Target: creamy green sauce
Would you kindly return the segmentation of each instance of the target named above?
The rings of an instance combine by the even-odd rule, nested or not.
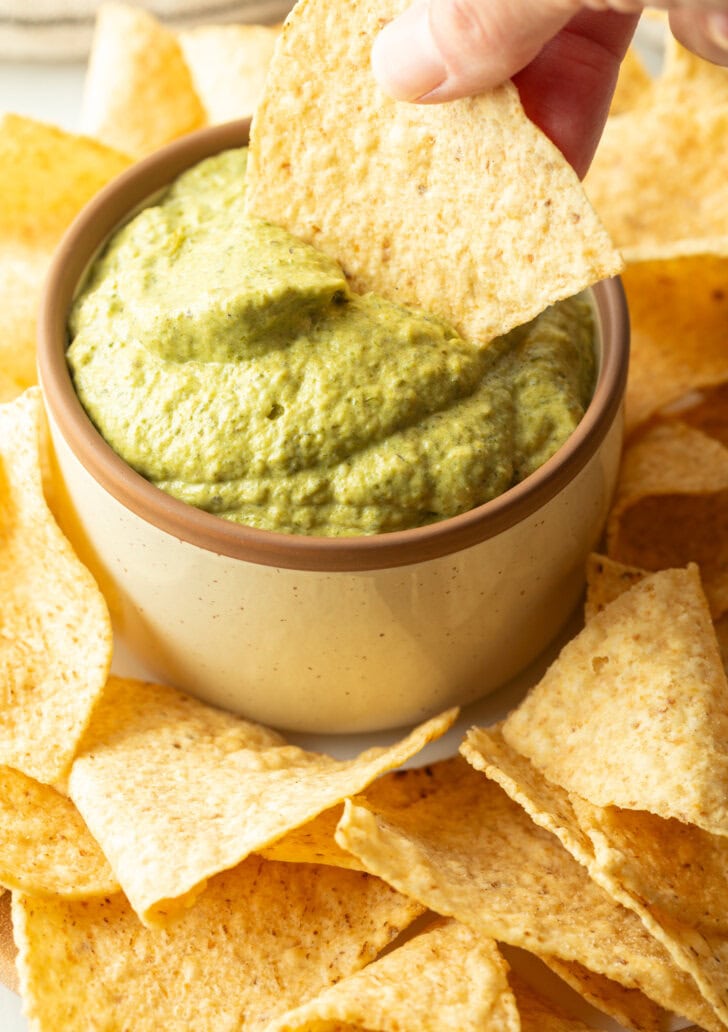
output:
[[[500,494],[540,466],[562,445],[581,419],[593,389],[595,370],[591,308],[582,297],[559,303],[528,324],[480,349],[463,340],[444,321],[373,296],[353,295],[338,264],[282,230],[244,212],[245,149],[210,158],[180,177],[159,202],[145,209],[117,233],[95,263],[71,312],[68,360],[80,401],[105,439],[130,466],[174,497],[239,523],[282,532],[329,536],[371,534],[414,527],[462,513]]]

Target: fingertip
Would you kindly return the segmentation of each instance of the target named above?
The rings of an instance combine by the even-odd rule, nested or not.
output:
[[[728,66],[728,13],[723,11],[698,12],[692,9],[682,9],[669,13],[670,28],[677,40],[700,57],[714,64]]]

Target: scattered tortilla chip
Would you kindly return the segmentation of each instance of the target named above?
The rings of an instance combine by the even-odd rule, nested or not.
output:
[[[128,157],[93,140],[16,115],[6,115],[0,122],[0,195],[4,199],[0,211],[0,243],[1,247],[24,246],[31,251],[49,252],[58,242],[62,234],[83,206],[112,178],[126,169],[131,162]]]
[[[621,260],[587,202],[577,176],[557,149],[525,116],[515,87],[509,83],[487,94],[439,105],[413,105],[394,101],[379,90],[369,68],[371,45],[380,27],[405,7],[405,0],[355,0],[347,9],[347,32],[341,32],[341,6],[334,0],[301,0],[287,20],[274,55],[253,126],[248,173],[249,211],[283,226],[341,262],[356,291],[373,290],[395,301],[421,307],[445,318],[467,338],[483,343],[536,315],[553,302],[620,270]]]
[[[54,784],[65,776],[107,677],[111,659],[112,635],[108,609],[91,575],[79,561],[49,511],[42,490],[41,455],[46,430],[39,389],[32,388],[15,401],[0,407],[0,764],[11,766],[42,782]]]
[[[181,32],[178,38],[186,62],[191,73],[194,88],[203,105],[208,123],[215,124],[251,116],[255,111],[260,97],[275,44],[280,34],[280,27],[257,25],[205,25]]]
[[[666,405],[694,390],[728,383],[728,349],[726,345],[726,328],[728,321],[728,256],[701,254],[669,260],[639,262],[630,265],[624,270],[623,279],[630,308],[632,339],[626,410],[626,425],[629,432]]]
[[[585,618],[587,622],[618,596],[643,579],[648,574],[645,570],[623,564],[606,556],[593,553],[588,557],[586,573],[587,585],[587,594],[585,604]]]
[[[11,894],[3,890],[0,894],[0,983],[12,991],[17,993],[19,989],[15,959],[17,951],[13,936],[12,920],[10,912],[11,900]]]
[[[728,673],[728,613],[717,620],[714,625],[719,646],[727,675]]]
[[[119,3],[103,3],[98,10],[82,100],[81,129],[107,144],[136,157],[146,155],[174,139],[205,125],[205,112],[194,88],[191,76],[175,34],[141,8]]]
[[[647,97],[651,96],[652,79],[636,49],[630,45],[621,63],[617,83],[610,107],[610,116],[617,115],[634,108]]]
[[[638,884],[649,893],[654,887],[655,877],[645,867],[640,856],[630,855],[630,838],[635,829],[646,835],[667,822],[645,813],[630,814],[615,808],[603,810],[575,797],[574,804],[581,824],[594,843],[595,859],[590,869],[593,876],[611,895],[638,914],[646,927],[666,948],[677,965],[693,977],[707,1003],[711,1005],[724,1027],[728,1020],[728,993],[726,989],[725,972],[728,961],[728,922],[721,927],[705,927],[718,912],[711,913],[711,900],[700,929],[687,924],[685,919],[700,910],[696,900],[688,905],[683,892],[701,882],[694,872],[671,871],[668,885],[660,887],[654,899],[636,893],[630,886]],[[658,841],[640,846],[647,863],[656,855],[660,839],[688,863],[696,862],[702,867],[704,857],[696,855],[695,847],[703,845],[711,836],[696,842],[690,829],[681,830],[678,822],[670,822],[671,827],[658,836]],[[719,855],[724,849],[719,836],[710,852],[708,874],[720,874],[723,863]],[[672,900],[665,910],[664,905],[670,898],[669,884],[676,888],[680,898]],[[703,1019],[700,1025],[711,1030],[716,1025]],[[685,915],[681,913],[681,901],[687,904]],[[720,887],[711,897],[715,902]],[[701,898],[706,890],[703,884]]]
[[[450,727],[458,712],[454,710],[426,722],[393,747],[372,749],[351,760],[340,761],[286,744],[277,734],[206,705],[171,688],[111,677],[69,777],[69,793],[105,854],[133,908],[147,925],[162,924],[194,901],[210,876],[237,864],[250,853],[259,851],[353,793],[361,791],[378,775],[401,764]]]
[[[592,1032],[591,1027],[564,1012],[562,1008],[540,994],[522,978],[513,972],[509,972],[509,982],[515,994],[521,1023],[521,1032]]]
[[[655,104],[639,107],[608,120],[584,184],[588,196],[627,260],[667,258],[684,253],[684,242],[706,240],[728,234],[728,181],[724,144],[728,129],[728,105],[701,107],[692,105]]]
[[[271,1023],[268,1032],[339,1032],[343,1027],[391,1032],[519,1032],[521,1028],[515,999],[507,980],[507,966],[493,940],[476,934],[458,922],[441,920],[377,961],[325,991],[322,995]]]
[[[698,109],[728,106],[728,69],[703,59],[683,46],[671,33],[666,33],[663,69],[655,81],[654,102],[665,107],[682,108],[686,106]]]
[[[304,825],[289,832],[269,846],[257,851],[262,856],[268,859],[288,862],[325,864],[355,870],[364,870],[363,866],[357,858],[339,847],[334,838],[336,828],[343,811],[343,806],[339,805],[325,811]]]
[[[728,609],[728,447],[676,420],[651,426],[627,447],[623,456],[616,496],[607,525],[607,551],[610,557],[629,565],[655,570],[684,565],[692,561],[698,563],[705,592],[715,618]]]
[[[664,949],[647,933],[636,915],[618,904],[591,880],[586,869],[565,851],[555,836],[540,827],[493,782],[483,777],[459,757],[430,766],[430,793],[409,806],[386,807],[381,791],[374,809],[367,798],[347,801],[337,835],[339,845],[360,857],[366,868],[436,912],[454,917],[479,933],[537,953],[579,963],[630,988],[640,988],[644,994],[664,994],[670,985],[688,980],[675,968]],[[662,1007],[641,1002],[631,1019],[635,1027],[660,1028]]]
[[[714,387],[692,391],[683,396],[661,411],[660,415],[664,417],[677,418],[682,422],[717,440],[728,449],[728,382]]]
[[[86,1027],[90,1014],[95,1028],[133,1028],[135,1032],[184,1032],[196,1028],[227,1032],[264,1029],[270,1020],[365,965],[422,911],[370,875],[311,865],[277,864],[255,857],[214,879],[207,891],[172,929],[150,931],[141,925],[121,893],[102,900],[69,902],[13,894],[13,920],[19,948],[18,964],[26,1014],[33,1027],[57,1030]]]
[[[0,389],[0,401],[10,401],[36,382],[36,317],[44,279],[51,255],[50,251],[34,250],[21,245],[7,246],[0,245],[0,374],[6,386]]]
[[[569,986],[591,1005],[614,1019],[627,1028],[638,1029],[647,1029],[655,1026],[662,1030],[667,1026],[668,1016],[666,1012],[656,1012],[654,1005],[638,988],[623,986],[574,962],[566,962],[554,957],[542,956],[539,958]]]
[[[72,220],[91,197],[110,179],[129,166],[129,158],[94,141],[20,116],[6,115],[0,122],[0,196],[4,199],[0,209],[0,402],[11,400],[36,381],[36,315],[46,271],[55,247]]]
[[[529,816],[538,826],[552,832],[573,857],[588,870],[596,882],[618,902],[636,912],[645,924],[644,909],[635,908],[635,899],[620,887],[595,856],[595,842],[581,826],[575,808],[578,801],[580,817],[584,812],[585,803],[544,778],[529,761],[506,743],[499,727],[488,729],[470,729],[460,751],[472,765],[498,784]],[[641,988],[667,1010],[684,1016],[712,1032],[721,1032],[723,1025],[698,990],[693,976],[695,964],[688,964],[671,939],[649,918],[646,925],[673,958],[673,965],[662,963],[652,968],[650,980]],[[542,957],[549,965],[593,1003],[629,1025],[626,1012],[636,1005],[589,969],[581,970],[572,960],[566,968],[560,958]],[[646,815],[634,814],[636,820]]]
[[[119,886],[98,846],[92,837],[72,802],[49,785],[44,785],[8,767],[0,767],[0,885],[34,895],[58,895],[67,898],[86,898],[118,892]]]
[[[552,781],[598,805],[644,810],[698,825],[716,834],[728,834],[728,686],[709,612],[696,567],[652,573],[599,612],[563,650],[539,683],[503,723],[503,735],[510,746],[528,758]]]

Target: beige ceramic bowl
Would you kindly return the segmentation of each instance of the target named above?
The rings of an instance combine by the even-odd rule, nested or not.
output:
[[[174,144],[123,174],[88,206],[65,237],[50,274],[41,313],[39,366],[65,502],[59,507],[64,528],[106,592],[118,637],[150,674],[257,721],[290,730],[329,733],[371,731],[413,722],[453,704],[464,704],[496,689],[531,662],[565,624],[581,596],[585,558],[599,539],[617,476],[628,349],[628,320],[620,282],[606,281],[592,289],[599,324],[600,372],[594,398],[580,426],[561,450],[533,475],[501,497],[463,515],[410,531],[345,539],[292,536],[241,527],[170,498],[131,470],[102,440],[78,403],[65,361],[66,318],[75,290],[94,254],[120,222],[185,169],[208,155],[247,142],[247,123],[234,123],[200,132]]]

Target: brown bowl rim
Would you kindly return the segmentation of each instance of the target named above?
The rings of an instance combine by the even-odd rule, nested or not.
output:
[[[595,284],[591,289],[601,324],[602,349],[601,366],[593,398],[580,424],[559,451],[533,474],[500,496],[468,512],[423,527],[368,536],[334,537],[293,535],[247,527],[197,509],[165,494],[126,464],[101,437],[83,409],[73,387],[65,357],[68,307],[89,263],[111,232],[148,198],[170,183],[178,174],[209,155],[247,143],[251,120],[246,119],[203,129],[179,139],[128,169],[99,192],[73,222],[58,248],[46,280],[39,315],[38,338],[39,378],[48,409],[67,445],[92,478],[127,509],[165,533],[210,552],[260,565],[321,572],[376,570],[413,564],[455,553],[486,540],[532,515],[576,476],[599,447],[620,411],[625,388],[629,348],[629,320],[624,290],[618,277]]]

